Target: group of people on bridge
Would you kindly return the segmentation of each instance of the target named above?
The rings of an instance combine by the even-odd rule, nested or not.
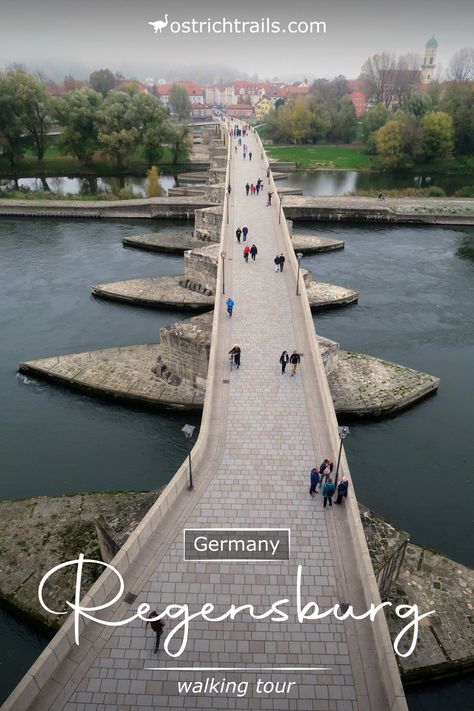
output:
[[[326,508],[327,504],[332,507],[332,499],[336,491],[336,485],[332,480],[333,462],[325,457],[319,468],[314,466],[310,473],[310,485],[309,492],[312,497],[318,493],[317,488],[319,485],[319,490],[323,497],[323,507]],[[347,497],[349,482],[344,475],[337,486],[337,495],[336,504],[342,504],[343,499]],[[337,471],[336,473],[336,482],[337,480]]]

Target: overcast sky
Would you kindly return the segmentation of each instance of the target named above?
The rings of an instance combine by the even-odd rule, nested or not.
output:
[[[235,69],[264,78],[331,77],[342,74],[349,78],[357,77],[363,62],[371,54],[385,50],[399,54],[411,52],[422,53],[427,39],[434,33],[439,43],[437,63],[446,69],[451,55],[460,48],[473,45],[474,0],[454,0],[442,3],[438,0],[287,0],[237,0],[233,2],[212,0],[158,0],[0,0],[0,68],[12,63],[21,63],[31,70],[42,70],[59,78],[68,72],[85,77],[94,68],[105,67],[142,79],[167,77],[182,78],[192,70],[197,77],[207,75],[217,77]],[[290,20],[318,20],[327,22],[327,34],[200,34],[172,34],[169,23],[186,20],[219,20],[223,17],[230,19],[257,20],[267,17],[285,27]],[[168,27],[161,33],[155,34],[147,22],[163,19],[168,13]]]

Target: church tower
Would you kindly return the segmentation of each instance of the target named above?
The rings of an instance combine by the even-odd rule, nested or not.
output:
[[[421,69],[421,81],[423,84],[427,84],[433,81],[436,64],[436,56],[438,45],[437,39],[433,35],[427,42],[425,46],[424,59]]]

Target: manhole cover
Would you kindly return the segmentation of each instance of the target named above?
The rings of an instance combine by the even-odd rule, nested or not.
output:
[[[230,382],[230,380],[228,379],[224,379],[223,382],[225,384],[229,384]]]
[[[128,592],[123,599],[125,603],[130,604],[132,604],[137,599],[137,595],[131,592]]]

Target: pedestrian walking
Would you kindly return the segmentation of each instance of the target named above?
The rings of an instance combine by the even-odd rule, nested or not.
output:
[[[227,192],[229,196],[231,192],[231,185],[229,184],[227,188]]]
[[[248,228],[245,224],[242,229],[243,238],[243,242],[245,242],[247,238],[248,232]]]
[[[335,503],[337,504],[341,504],[344,498],[348,497],[347,496],[349,483],[347,479],[346,479],[344,475],[338,485],[337,490],[338,495]]]
[[[252,244],[251,249],[250,247],[250,252],[252,260],[255,261],[258,252],[257,248],[255,244]]]
[[[319,472],[318,471],[317,467],[313,467],[313,468],[310,473],[310,486],[309,493],[313,498],[315,493],[318,493],[316,489],[317,486],[320,480]]]
[[[270,177],[270,167],[268,167],[267,169],[266,176],[268,180]]]
[[[272,197],[273,193],[269,191],[267,194],[267,206],[271,206],[272,204]]]
[[[280,255],[276,255],[274,259],[275,268],[275,272],[280,272]]]
[[[235,146],[235,153],[237,153],[238,147],[239,146]]]
[[[249,161],[253,160],[252,159],[252,152],[249,152]]]
[[[156,619],[158,616],[158,612],[154,611],[150,613],[146,626],[147,627],[149,625],[155,634],[155,638],[154,653],[157,654],[158,652],[160,640],[162,634],[165,626],[161,620]]]
[[[292,367],[292,371],[291,376],[294,376],[296,373],[298,365],[299,364],[301,359],[299,354],[298,354],[296,350],[295,349],[289,359],[290,364],[291,363]]]
[[[286,367],[289,361],[289,357],[288,353],[285,349],[281,355],[279,361],[281,365],[281,373],[284,374],[285,372]]]
[[[245,187],[247,197],[249,194],[250,186],[248,182]]]
[[[241,350],[239,346],[237,344],[228,352],[231,356],[231,364],[234,362],[238,370],[240,367]]]
[[[260,189],[260,184],[261,183],[257,182],[255,188],[256,194],[258,197]]]
[[[249,247],[246,245],[243,252],[245,262],[249,263],[248,262],[248,259],[250,251]]]
[[[241,234],[242,236],[242,231],[240,227],[239,226],[236,230],[236,237],[239,244],[240,244]]]
[[[279,257],[279,267],[281,273],[284,269],[285,257],[282,252]]]
[[[252,182],[250,186],[250,191],[251,195],[254,195],[255,193],[255,186]]]
[[[326,508],[327,502],[332,508],[332,498],[335,492],[335,486],[330,477],[329,477],[326,482],[322,488],[323,503],[323,507]]]
[[[232,314],[235,303],[231,297],[229,297],[226,302],[227,310],[229,317],[232,317]]]

